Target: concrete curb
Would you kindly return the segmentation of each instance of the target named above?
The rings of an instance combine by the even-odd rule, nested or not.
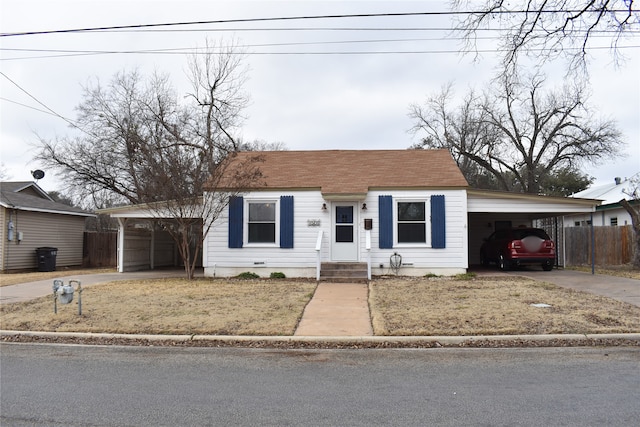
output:
[[[437,347],[456,346],[467,346],[471,347],[485,343],[504,344],[512,343],[521,344],[513,346],[522,347],[521,343],[530,343],[534,345],[560,346],[564,344],[587,345],[591,342],[599,345],[604,342],[623,342],[633,345],[640,345],[640,333],[596,334],[511,335],[451,336],[243,336],[221,335],[159,335],[137,334],[86,333],[64,332],[20,331],[0,330],[0,337],[18,337],[40,339],[63,339],[85,341],[113,340],[135,342],[133,341],[187,343],[220,343],[235,344],[239,346],[243,344],[259,343],[268,345],[287,344],[311,344],[348,345],[365,344],[382,347],[386,345],[391,347],[414,346],[420,345]]]

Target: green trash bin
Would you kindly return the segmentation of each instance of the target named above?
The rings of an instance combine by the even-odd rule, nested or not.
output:
[[[55,271],[56,267],[56,258],[58,249],[53,247],[40,247],[36,249],[37,267],[39,272],[48,272]]]

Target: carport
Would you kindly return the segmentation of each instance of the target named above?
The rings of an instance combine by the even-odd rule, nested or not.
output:
[[[484,190],[468,189],[467,194],[469,266],[480,265],[480,250],[483,240],[497,229],[508,227],[529,226],[544,228],[556,243],[559,265],[563,265],[564,234],[562,228],[562,222],[558,218],[568,214],[583,213],[592,214],[601,201],[593,199],[586,199],[544,196],[529,194]]]
[[[99,210],[100,214],[107,214],[118,220],[117,265],[118,272],[127,272],[143,270],[151,270],[159,268],[184,267],[176,244],[169,232],[162,225],[173,220],[170,218],[163,218],[156,212],[152,212],[146,205],[133,205]],[[202,267],[202,253],[200,252],[196,266]]]

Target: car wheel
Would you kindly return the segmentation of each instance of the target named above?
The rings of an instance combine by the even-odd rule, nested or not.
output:
[[[510,261],[504,257],[505,256],[501,254],[499,257],[499,266],[502,271],[506,271],[510,270]]]
[[[553,268],[553,264],[550,260],[545,262],[542,265],[542,269],[545,271],[551,271]]]

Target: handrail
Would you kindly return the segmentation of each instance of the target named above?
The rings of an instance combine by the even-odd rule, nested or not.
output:
[[[317,253],[316,278],[317,281],[320,281],[321,259],[321,253],[322,243],[323,231],[319,230],[317,239],[315,249]]]
[[[367,273],[368,279],[370,282],[371,278],[371,230],[366,230],[365,235],[365,246],[367,253]]]

